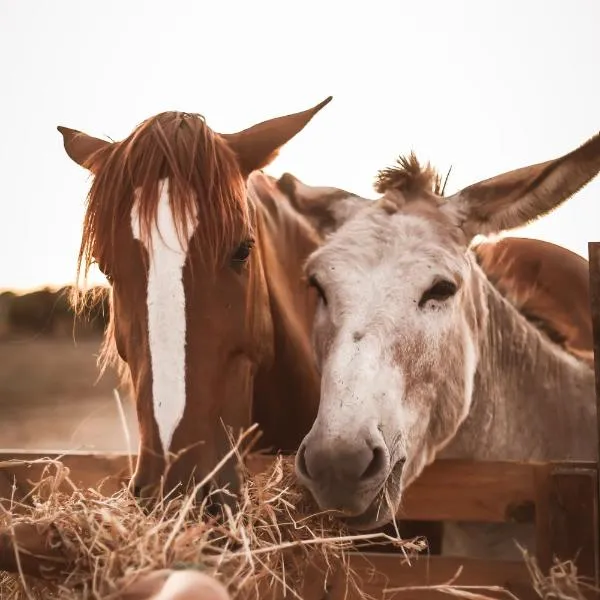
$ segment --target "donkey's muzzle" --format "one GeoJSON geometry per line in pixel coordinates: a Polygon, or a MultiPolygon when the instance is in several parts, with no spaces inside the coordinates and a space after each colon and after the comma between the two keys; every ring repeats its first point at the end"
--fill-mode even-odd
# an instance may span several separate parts
{"type": "Polygon", "coordinates": [[[390,470],[390,455],[380,432],[376,429],[363,435],[350,435],[346,437],[321,435],[319,431],[309,433],[301,445],[296,456],[296,471],[300,481],[311,492],[321,509],[339,511],[349,515],[357,515],[365,511],[386,480],[390,470]]]}

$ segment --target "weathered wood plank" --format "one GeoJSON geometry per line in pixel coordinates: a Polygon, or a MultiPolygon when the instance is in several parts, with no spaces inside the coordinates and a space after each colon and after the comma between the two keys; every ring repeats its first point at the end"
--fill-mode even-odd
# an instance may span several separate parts
{"type": "MultiPolygon", "coordinates": [[[[421,556],[412,560],[409,565],[401,555],[396,556],[372,553],[352,555],[348,565],[358,579],[362,593],[377,599],[396,600],[419,600],[448,598],[448,595],[435,590],[392,591],[396,588],[435,586],[443,585],[453,580],[453,584],[459,586],[495,586],[507,589],[522,600],[532,600],[537,597],[532,587],[531,578],[524,562],[503,562],[455,558],[421,556]]],[[[303,597],[313,600],[357,600],[361,597],[347,581],[346,572],[340,571],[327,582],[325,591],[322,578],[315,576],[309,581],[303,597]]],[[[489,592],[485,594],[492,598],[501,598],[502,594],[489,592]]]]}
{"type": "Polygon", "coordinates": [[[534,500],[534,480],[535,466],[515,463],[480,463],[456,461],[440,461],[435,462],[426,469],[423,474],[407,491],[399,516],[405,515],[409,518],[427,520],[452,520],[498,522],[508,521],[516,508],[534,500]]]}
{"type": "MultiPolygon", "coordinates": [[[[43,460],[48,459],[59,461],[69,470],[68,476],[73,484],[79,488],[96,488],[108,495],[112,494],[127,482],[130,474],[129,455],[117,453],[111,454],[98,454],[83,452],[70,452],[62,454],[53,452],[25,452],[17,450],[5,450],[0,452],[0,469],[11,483],[15,481],[22,491],[31,490],[31,484],[37,484],[43,476],[54,474],[57,469],[43,460]]],[[[68,491],[70,486],[66,481],[60,489],[68,491]]]]}

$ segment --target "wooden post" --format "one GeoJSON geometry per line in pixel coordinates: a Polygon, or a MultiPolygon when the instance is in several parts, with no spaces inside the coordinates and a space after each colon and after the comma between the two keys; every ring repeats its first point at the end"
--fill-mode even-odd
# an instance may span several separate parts
{"type": "MultiPolygon", "coordinates": [[[[589,268],[590,296],[592,323],[593,327],[594,359],[595,373],[596,395],[598,443],[599,443],[598,455],[596,463],[600,460],[600,242],[588,242],[589,268]]],[[[600,569],[600,548],[596,547],[596,560],[597,570],[600,569]]],[[[598,485],[596,491],[596,506],[600,497],[600,477],[597,478],[598,485]]],[[[596,522],[596,537],[600,540],[600,524],[596,522]]]]}
{"type": "Polygon", "coordinates": [[[598,562],[599,537],[598,532],[598,504],[597,500],[598,486],[597,468],[585,466],[578,467],[572,464],[567,466],[545,465],[540,468],[537,475],[536,532],[537,561],[543,573],[547,574],[556,557],[559,561],[573,561],[577,567],[578,575],[596,583],[599,581],[598,562]]]}
{"type": "Polygon", "coordinates": [[[594,580],[596,584],[600,584],[600,520],[598,516],[600,492],[600,480],[598,467],[600,456],[600,242],[590,242],[588,246],[591,314],[593,327],[598,441],[598,455],[593,465],[545,465],[539,468],[536,474],[536,542],[538,563],[544,573],[551,567],[555,558],[562,560],[573,560],[577,565],[579,574],[594,580]]]}

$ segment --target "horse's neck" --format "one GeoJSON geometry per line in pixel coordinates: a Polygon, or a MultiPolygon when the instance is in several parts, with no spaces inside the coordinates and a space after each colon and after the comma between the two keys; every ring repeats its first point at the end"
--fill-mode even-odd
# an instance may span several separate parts
{"type": "Polygon", "coordinates": [[[294,213],[292,208],[286,204],[272,203],[259,206],[259,219],[263,264],[268,288],[274,343],[273,361],[265,368],[259,369],[255,381],[254,406],[254,420],[260,424],[263,435],[260,441],[261,447],[288,452],[295,451],[312,425],[318,409],[320,380],[314,360],[311,342],[311,332],[316,298],[305,282],[303,275],[303,265],[309,254],[316,248],[317,238],[304,220],[294,213]]]}
{"type": "Polygon", "coordinates": [[[551,342],[521,315],[493,286],[479,268],[475,267],[476,284],[473,291],[480,309],[479,361],[475,378],[471,410],[456,437],[443,454],[450,456],[497,460],[526,460],[595,459],[597,452],[595,385],[593,370],[551,342]]]}

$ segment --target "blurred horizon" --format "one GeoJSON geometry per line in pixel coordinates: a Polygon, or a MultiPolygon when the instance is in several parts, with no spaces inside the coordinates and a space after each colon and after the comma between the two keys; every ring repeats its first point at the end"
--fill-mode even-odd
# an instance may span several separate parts
{"type": "MultiPolygon", "coordinates": [[[[56,289],[74,282],[85,200],[89,184],[89,175],[66,156],[56,125],[65,125],[99,137],[123,138],[143,119],[166,109],[203,113],[212,129],[226,133],[242,129],[262,120],[309,108],[331,94],[334,99],[284,149],[267,171],[276,176],[287,170],[309,184],[335,186],[372,198],[375,172],[411,150],[445,174],[452,165],[447,193],[502,172],[554,158],[572,150],[599,131],[600,82],[598,78],[600,3],[594,0],[531,0],[525,4],[514,0],[397,2],[374,0],[368,4],[343,7],[307,0],[298,8],[269,0],[204,3],[174,0],[166,6],[156,0],[106,1],[98,8],[72,0],[51,3],[0,0],[0,54],[3,58],[3,131],[0,140],[0,157],[4,175],[0,214],[0,290],[25,292],[46,287],[56,289]]],[[[555,242],[587,258],[587,242],[600,240],[597,230],[600,177],[554,212],[529,226],[507,233],[555,242]]],[[[89,285],[104,284],[104,278],[95,271],[89,285]]]]}

